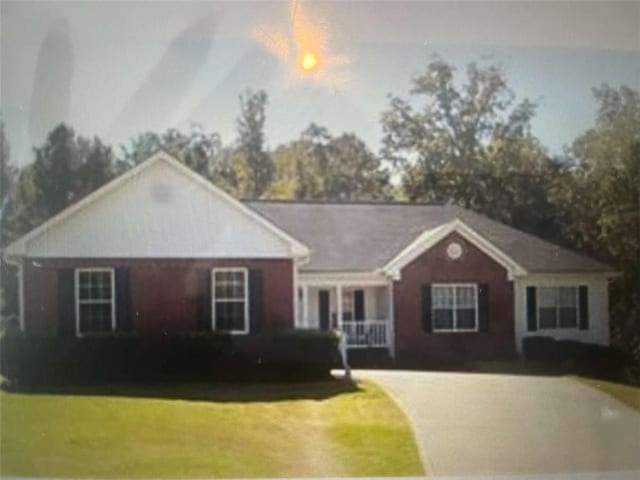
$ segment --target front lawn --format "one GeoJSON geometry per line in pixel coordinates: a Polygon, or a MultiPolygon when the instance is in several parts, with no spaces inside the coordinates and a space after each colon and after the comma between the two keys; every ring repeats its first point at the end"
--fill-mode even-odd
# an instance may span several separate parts
{"type": "Polygon", "coordinates": [[[126,387],[81,388],[43,393],[0,393],[0,476],[91,477],[290,477],[313,476],[387,476],[420,475],[424,473],[407,419],[391,399],[377,386],[364,382],[354,388],[338,381],[300,384],[243,384],[219,386],[202,384],[126,387]]]}
{"type": "Polygon", "coordinates": [[[592,387],[597,389],[617,399],[627,405],[640,411],[640,388],[638,387],[623,384],[583,377],[576,377],[581,381],[592,387]]]}

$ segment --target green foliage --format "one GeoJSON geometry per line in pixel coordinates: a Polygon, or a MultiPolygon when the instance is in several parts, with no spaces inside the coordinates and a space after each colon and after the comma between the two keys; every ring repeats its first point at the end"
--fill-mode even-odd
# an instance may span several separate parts
{"type": "Polygon", "coordinates": [[[10,161],[10,146],[6,137],[4,129],[4,123],[0,121],[0,203],[1,207],[3,210],[9,197],[9,194],[15,181],[17,174],[17,169],[10,161]]]}
{"type": "Polygon", "coordinates": [[[219,134],[215,132],[204,132],[200,126],[193,124],[187,133],[173,128],[167,130],[161,134],[150,132],[145,132],[134,137],[128,146],[122,147],[122,158],[118,163],[120,172],[145,160],[154,153],[160,150],[164,150],[207,179],[212,181],[227,190],[233,190],[234,176],[229,160],[230,156],[228,150],[223,147],[219,134]]]}
{"type": "Polygon", "coordinates": [[[265,91],[253,92],[249,90],[240,96],[241,111],[237,121],[238,135],[233,167],[237,177],[238,193],[240,197],[260,198],[272,182],[274,172],[274,165],[270,154],[265,150],[264,127],[266,116],[265,110],[268,98],[265,91]]]}
{"type": "Polygon", "coordinates": [[[566,234],[579,249],[608,262],[623,274],[612,284],[612,340],[633,352],[640,360],[640,93],[625,86],[615,89],[606,84],[593,90],[599,105],[595,126],[576,139],[569,152],[573,168],[572,182],[556,194],[556,203],[569,208],[570,219],[566,227],[566,234]]]}
{"type": "Polygon", "coordinates": [[[326,128],[311,124],[301,135],[299,139],[277,148],[274,154],[276,170],[275,178],[266,195],[271,198],[329,200],[365,200],[386,199],[390,197],[389,173],[383,167],[379,159],[367,147],[364,142],[353,134],[344,133],[338,137],[332,137],[326,128]]]}
{"type": "MultiPolygon", "coordinates": [[[[113,153],[110,147],[103,144],[99,138],[89,139],[79,136],[68,126],[60,124],[51,131],[43,145],[34,150],[35,161],[21,169],[18,175],[10,180],[12,187],[9,195],[5,200],[2,213],[2,244],[6,245],[31,230],[113,178],[115,174],[113,153]]],[[[17,282],[13,268],[7,266],[3,259],[2,268],[2,281],[3,317],[17,313],[17,282]]],[[[8,164],[8,145],[3,156],[3,163],[8,164]]],[[[9,167],[8,171],[12,171],[13,167],[9,167]]]]}
{"type": "MultiPolygon", "coordinates": [[[[0,121],[0,251],[3,251],[4,247],[13,236],[12,229],[12,225],[7,220],[7,214],[10,210],[10,195],[16,181],[18,170],[10,161],[10,147],[4,131],[4,124],[0,121]]],[[[12,267],[9,266],[4,258],[0,258],[0,287],[1,291],[0,296],[0,328],[3,329],[9,321],[15,321],[16,302],[12,293],[16,291],[15,276],[12,267]]]]}
{"type": "Polygon", "coordinates": [[[395,164],[401,176],[405,196],[411,201],[452,202],[479,212],[523,230],[557,240],[560,227],[556,225],[555,212],[547,197],[547,190],[551,188],[561,169],[548,158],[543,147],[530,132],[530,123],[535,113],[535,105],[527,99],[514,105],[514,94],[509,88],[504,74],[495,66],[482,67],[472,62],[467,69],[467,83],[459,87],[455,80],[453,67],[437,57],[428,66],[425,72],[413,78],[409,100],[391,97],[389,109],[383,114],[383,157],[395,164]]]}
{"type": "Polygon", "coordinates": [[[35,150],[35,162],[27,168],[31,172],[23,179],[26,184],[22,192],[28,198],[21,198],[26,203],[31,203],[30,220],[23,219],[25,224],[39,224],[98,188],[114,177],[113,151],[96,137],[92,140],[76,135],[73,129],[61,123],[48,136],[44,144],[35,150]]]}

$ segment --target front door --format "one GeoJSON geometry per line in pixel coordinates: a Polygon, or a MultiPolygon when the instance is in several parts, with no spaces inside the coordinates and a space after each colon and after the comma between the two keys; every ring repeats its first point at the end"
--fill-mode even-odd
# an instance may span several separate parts
{"type": "Polygon", "coordinates": [[[365,317],[364,306],[364,290],[355,290],[353,293],[354,298],[353,302],[354,304],[353,309],[354,307],[354,320],[359,321],[364,321],[365,317]]]}
{"type": "Polygon", "coordinates": [[[320,290],[318,293],[318,315],[320,327],[321,330],[329,330],[330,320],[330,298],[328,290],[320,290]]]}

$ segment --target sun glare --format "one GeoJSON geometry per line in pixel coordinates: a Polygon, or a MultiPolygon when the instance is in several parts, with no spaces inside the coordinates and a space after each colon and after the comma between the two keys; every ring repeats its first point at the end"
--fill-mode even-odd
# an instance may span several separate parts
{"type": "Polygon", "coordinates": [[[253,38],[270,52],[279,58],[289,67],[292,80],[310,80],[335,89],[346,88],[347,81],[343,71],[339,67],[350,63],[348,56],[332,54],[329,49],[329,28],[324,19],[317,16],[308,16],[301,0],[293,0],[290,4],[291,22],[289,28],[281,30],[266,26],[255,28],[253,32],[253,38]]]}
{"type": "Polygon", "coordinates": [[[307,52],[302,56],[301,66],[304,71],[310,71],[316,66],[317,62],[316,58],[313,53],[309,52],[307,52]]]}

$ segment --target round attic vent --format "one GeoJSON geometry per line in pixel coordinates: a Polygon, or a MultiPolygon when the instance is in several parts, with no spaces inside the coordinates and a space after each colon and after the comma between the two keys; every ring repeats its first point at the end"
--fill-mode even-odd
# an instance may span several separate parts
{"type": "Polygon", "coordinates": [[[168,203],[172,201],[173,197],[173,192],[171,186],[167,184],[159,183],[151,186],[151,197],[155,202],[160,203],[168,203]]]}
{"type": "Polygon", "coordinates": [[[459,259],[462,255],[463,251],[462,247],[459,243],[455,242],[451,242],[447,247],[446,251],[447,255],[450,259],[455,260],[459,259]]]}

